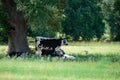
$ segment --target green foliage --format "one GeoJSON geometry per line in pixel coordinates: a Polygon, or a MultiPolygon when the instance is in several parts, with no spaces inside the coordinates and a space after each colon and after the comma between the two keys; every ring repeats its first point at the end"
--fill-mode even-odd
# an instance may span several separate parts
{"type": "MultiPolygon", "coordinates": [[[[17,10],[20,11],[24,12],[24,16],[25,16],[28,27],[28,36],[33,36],[31,37],[38,36],[55,37],[57,32],[67,35],[67,37],[69,37],[74,40],[83,40],[88,41],[93,39],[94,38],[99,40],[104,33],[105,31],[105,27],[104,22],[108,23],[110,27],[109,27],[112,40],[120,41],[120,7],[119,9],[120,4],[120,0],[14,0],[16,2],[17,6],[17,10]],[[102,7],[102,12],[101,10],[102,7]],[[106,20],[103,19],[105,18],[106,20]]],[[[10,26],[7,21],[9,17],[9,15],[2,9],[1,4],[1,0],[0,3],[0,42],[7,42],[7,34],[8,34],[11,27],[10,26]]]]}
{"type": "Polygon", "coordinates": [[[1,4],[0,7],[0,43],[6,43],[8,41],[7,36],[8,33],[10,28],[10,25],[7,21],[9,17],[8,13],[2,9],[1,4]]]}
{"type": "Polygon", "coordinates": [[[42,26],[35,27],[31,26],[33,27],[29,26],[28,31],[28,36],[33,36],[31,37],[40,36],[53,37],[55,36],[55,32],[52,30],[48,30],[46,27],[42,26]]]}
{"type": "Polygon", "coordinates": [[[71,35],[72,36],[74,40],[79,40],[79,36],[82,37],[82,40],[90,40],[94,37],[98,37],[96,38],[100,39],[104,32],[105,27],[104,26],[103,20],[103,16],[101,12],[101,8],[100,8],[98,4],[97,6],[97,1],[89,0],[83,0],[85,1],[79,0],[69,0],[68,5],[68,6],[65,10],[65,17],[63,19],[62,24],[63,28],[63,32],[67,34],[67,35],[71,35]]]}
{"type": "Polygon", "coordinates": [[[61,23],[60,25],[61,16],[59,11],[58,8],[63,9],[63,6],[62,8],[57,6],[60,6],[59,3],[61,4],[61,1],[57,0],[51,0],[53,1],[49,0],[26,0],[28,1],[24,0],[16,0],[18,10],[23,11],[25,14],[25,16],[28,22],[29,30],[29,31],[32,31],[28,33],[33,33],[30,35],[34,36],[38,35],[43,36],[55,36],[56,32],[60,32],[61,30],[61,23]]]}
{"type": "Polygon", "coordinates": [[[120,5],[120,0],[113,0],[107,1],[103,0],[102,7],[104,16],[106,19],[106,20],[108,23],[110,27],[109,26],[110,30],[111,40],[116,41],[120,41],[120,7],[119,9],[120,5]]]}
{"type": "Polygon", "coordinates": [[[119,9],[120,5],[120,0],[115,0],[114,7],[113,11],[111,13],[108,21],[110,25],[111,33],[111,37],[114,39],[112,40],[119,41],[120,41],[120,7],[119,9]]]}
{"type": "MultiPolygon", "coordinates": [[[[61,11],[64,9],[66,1],[62,0],[14,0],[17,6],[17,11],[22,11],[24,14],[28,27],[28,35],[31,36],[44,36],[55,37],[55,36],[57,32],[61,32],[61,23],[60,25],[61,17],[61,11]]],[[[4,11],[2,9],[1,4],[1,0],[0,3],[0,32],[1,30],[0,37],[2,34],[2,38],[0,38],[0,42],[5,42],[3,41],[4,39],[7,43],[7,35],[11,27],[10,26],[7,21],[9,17],[8,18],[8,14],[4,11]]]]}

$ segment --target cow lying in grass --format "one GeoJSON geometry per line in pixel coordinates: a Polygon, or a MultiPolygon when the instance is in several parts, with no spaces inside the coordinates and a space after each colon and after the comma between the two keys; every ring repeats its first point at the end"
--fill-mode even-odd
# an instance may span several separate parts
{"type": "Polygon", "coordinates": [[[54,51],[55,50],[49,49],[42,49],[42,54],[40,55],[45,56],[49,56],[49,55],[53,57],[57,56],[62,57],[64,57],[62,56],[66,53],[61,49],[58,49],[54,51]]]}
{"type": "Polygon", "coordinates": [[[42,49],[42,54],[40,55],[45,56],[49,56],[49,55],[53,57],[57,57],[55,56],[62,57],[64,60],[65,58],[70,59],[75,59],[75,57],[70,55],[65,54],[65,52],[61,49],[55,49],[55,51],[54,51],[50,49],[42,49]]]}
{"type": "Polygon", "coordinates": [[[68,55],[64,54],[66,53],[61,49],[59,48],[63,45],[68,45],[68,43],[66,39],[65,38],[57,39],[42,37],[36,37],[35,42],[36,42],[36,46],[34,47],[36,47],[36,51],[40,52],[41,54],[41,56],[49,56],[47,55],[53,56],[57,56],[61,57],[66,58],[74,59],[75,57],[68,55]]]}

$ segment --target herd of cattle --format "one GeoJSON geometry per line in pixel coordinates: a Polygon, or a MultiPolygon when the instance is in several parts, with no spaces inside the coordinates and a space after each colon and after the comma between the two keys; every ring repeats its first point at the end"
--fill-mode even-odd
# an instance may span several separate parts
{"type": "Polygon", "coordinates": [[[63,45],[68,45],[67,39],[63,38],[58,39],[52,38],[43,37],[37,36],[35,39],[35,47],[36,53],[40,54],[42,56],[48,56],[49,55],[53,57],[58,56],[59,57],[71,59],[75,59],[75,57],[70,55],[66,54],[65,53],[60,47],[63,45]]]}

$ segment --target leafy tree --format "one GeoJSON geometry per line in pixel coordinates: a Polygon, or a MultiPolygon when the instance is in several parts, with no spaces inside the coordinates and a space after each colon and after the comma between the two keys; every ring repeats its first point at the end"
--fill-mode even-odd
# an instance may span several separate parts
{"type": "MultiPolygon", "coordinates": [[[[26,39],[27,35],[27,29],[30,28],[39,27],[41,30],[42,28],[49,30],[51,27],[54,31],[60,27],[56,27],[54,26],[59,26],[58,22],[56,22],[60,20],[59,15],[56,14],[57,10],[57,6],[60,1],[61,0],[0,0],[0,6],[2,6],[2,10],[0,11],[4,10],[3,11],[7,12],[8,16],[8,18],[1,18],[4,20],[0,20],[2,25],[1,24],[2,28],[0,28],[1,29],[7,30],[8,32],[7,31],[8,37],[8,53],[15,52],[28,52],[29,54],[30,50],[28,46],[27,39],[27,37],[26,39]],[[56,12],[52,13],[54,10],[52,9],[56,9],[56,12]],[[54,22],[49,22],[52,21],[53,18],[54,22]],[[5,25],[8,24],[7,26],[5,25]],[[47,27],[45,28],[43,27],[47,27]],[[53,26],[54,28],[52,28],[53,26]],[[54,29],[55,27],[56,29],[54,29]],[[28,27],[29,26],[31,27],[28,27]]],[[[3,14],[1,13],[0,13],[1,16],[3,14]]],[[[51,32],[53,32],[52,30],[51,32]]]]}
{"type": "Polygon", "coordinates": [[[102,15],[100,6],[99,6],[97,1],[96,0],[92,1],[94,0],[69,0],[68,3],[67,9],[66,7],[64,14],[65,12],[65,17],[64,15],[62,23],[63,31],[63,32],[67,34],[68,35],[72,36],[74,40],[79,40],[79,37],[82,37],[82,40],[90,40],[95,37],[98,37],[96,38],[100,39],[104,32],[105,27],[104,26],[103,19],[103,15],[102,15]]]}
{"type": "Polygon", "coordinates": [[[109,17],[108,21],[110,25],[111,37],[114,41],[120,41],[120,7],[119,9],[120,5],[120,0],[115,0],[114,7],[114,8],[111,13],[109,17]]]}
{"type": "Polygon", "coordinates": [[[60,20],[61,22],[61,17],[62,11],[66,5],[67,0],[33,0],[29,1],[21,0],[16,0],[18,6],[18,10],[22,11],[21,10],[25,13],[25,16],[28,22],[29,30],[31,29],[32,33],[32,34],[29,35],[34,36],[38,35],[42,36],[40,35],[45,36],[54,37],[56,34],[56,32],[61,32],[61,25],[60,20]],[[44,29],[42,30],[39,29],[44,29]]]}
{"type": "Polygon", "coordinates": [[[111,40],[116,41],[120,41],[120,7],[119,9],[120,5],[120,0],[112,0],[108,1],[104,0],[102,2],[102,10],[105,18],[109,25],[110,30],[111,40]]]}

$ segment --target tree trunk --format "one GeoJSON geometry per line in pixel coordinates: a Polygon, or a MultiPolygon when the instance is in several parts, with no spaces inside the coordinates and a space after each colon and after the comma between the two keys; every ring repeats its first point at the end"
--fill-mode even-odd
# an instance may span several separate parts
{"type": "Polygon", "coordinates": [[[17,11],[16,7],[17,9],[16,2],[15,4],[14,0],[2,0],[2,5],[5,11],[6,10],[8,12],[9,16],[8,24],[9,22],[12,27],[11,28],[11,29],[8,34],[8,53],[15,52],[19,52],[23,53],[30,52],[30,50],[28,46],[27,39],[27,26],[26,21],[22,12],[18,11],[17,11]]]}

